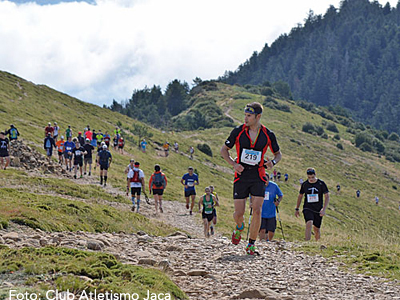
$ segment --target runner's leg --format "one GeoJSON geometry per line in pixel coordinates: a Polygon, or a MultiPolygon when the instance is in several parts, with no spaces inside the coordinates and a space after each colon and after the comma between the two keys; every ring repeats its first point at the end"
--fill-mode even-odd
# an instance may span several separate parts
{"type": "Polygon", "coordinates": [[[320,228],[318,228],[315,226],[313,226],[314,233],[315,237],[315,239],[317,242],[320,238],[320,228]]]}
{"type": "Polygon", "coordinates": [[[244,217],[243,217],[245,212],[246,200],[247,198],[243,199],[234,199],[234,206],[235,210],[233,215],[236,225],[240,228],[242,225],[244,221],[244,217]]]}
{"type": "Polygon", "coordinates": [[[309,220],[309,222],[308,220],[306,224],[305,235],[305,240],[308,241],[311,239],[311,231],[313,224],[313,220],[309,220]]]}
{"type": "Polygon", "coordinates": [[[258,235],[261,224],[261,210],[264,199],[263,197],[258,197],[252,196],[252,203],[253,215],[251,221],[249,238],[253,240],[256,240],[258,235]]]}

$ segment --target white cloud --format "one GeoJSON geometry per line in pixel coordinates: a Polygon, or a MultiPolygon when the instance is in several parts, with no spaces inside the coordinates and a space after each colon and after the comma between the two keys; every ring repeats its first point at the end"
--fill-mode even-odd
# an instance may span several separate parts
{"type": "MultiPolygon", "coordinates": [[[[43,83],[86,101],[98,104],[110,104],[113,98],[120,100],[130,98],[133,89],[155,84],[164,87],[172,80],[176,78],[190,82],[196,76],[206,79],[218,78],[226,70],[234,70],[249,57],[253,51],[260,51],[266,42],[270,44],[281,34],[287,32],[298,23],[302,23],[310,8],[317,14],[324,14],[330,3],[338,7],[339,0],[270,1],[262,0],[243,1],[237,0],[205,0],[201,1],[187,0],[97,0],[95,6],[82,2],[76,2],[42,6],[32,3],[17,5],[8,1],[0,1],[0,68],[37,83],[43,83]]],[[[390,4],[395,5],[398,1],[392,0],[390,4]]]]}

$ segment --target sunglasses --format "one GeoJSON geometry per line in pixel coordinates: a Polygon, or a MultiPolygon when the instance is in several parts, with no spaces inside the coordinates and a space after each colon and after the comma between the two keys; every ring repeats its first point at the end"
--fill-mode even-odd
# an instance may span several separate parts
{"type": "Polygon", "coordinates": [[[315,171],[313,170],[308,170],[307,173],[307,175],[315,175],[315,171]]]}
{"type": "Polygon", "coordinates": [[[245,113],[256,114],[255,109],[253,107],[247,106],[246,106],[244,110],[245,113]]]}

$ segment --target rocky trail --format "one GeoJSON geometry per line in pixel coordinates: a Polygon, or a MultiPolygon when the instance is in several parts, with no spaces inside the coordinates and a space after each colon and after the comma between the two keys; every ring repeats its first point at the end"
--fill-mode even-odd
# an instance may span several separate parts
{"type": "MultiPolygon", "coordinates": [[[[239,245],[232,245],[229,239],[218,234],[218,224],[216,235],[208,239],[203,238],[202,225],[199,218],[189,215],[183,203],[163,201],[164,213],[155,215],[153,205],[148,205],[143,199],[140,213],[150,218],[155,218],[179,228],[177,232],[167,237],[150,236],[144,232],[138,232],[134,234],[115,233],[55,232],[50,233],[11,223],[7,230],[0,230],[0,244],[14,248],[29,247],[43,247],[50,245],[93,251],[101,251],[112,254],[125,263],[160,269],[167,273],[174,282],[192,299],[400,299],[400,282],[387,280],[377,277],[350,273],[342,270],[341,264],[317,255],[311,256],[295,250],[297,244],[281,241],[257,244],[260,255],[252,257],[245,254],[244,249],[246,244],[243,240],[239,245]]],[[[16,282],[12,275],[2,274],[0,278],[0,288],[12,287],[16,282]]],[[[122,210],[131,210],[130,204],[102,200],[102,204],[109,205],[122,210]]],[[[97,180],[85,178],[75,181],[82,184],[94,184],[97,180]]],[[[108,185],[106,191],[112,194],[123,194],[123,192],[108,185]]],[[[77,201],[89,201],[84,199],[73,199],[77,201]]],[[[53,173],[41,176],[55,176],[53,173]]],[[[155,202],[151,199],[151,204],[155,202]]]]}

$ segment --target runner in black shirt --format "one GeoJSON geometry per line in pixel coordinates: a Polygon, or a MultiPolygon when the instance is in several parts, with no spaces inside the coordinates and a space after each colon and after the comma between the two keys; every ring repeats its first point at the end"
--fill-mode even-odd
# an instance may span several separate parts
{"type": "Polygon", "coordinates": [[[10,162],[9,153],[9,142],[8,138],[5,137],[5,132],[0,132],[0,169],[2,169],[6,170],[10,162]],[[5,165],[4,162],[4,158],[5,160],[5,165]]]}
{"type": "Polygon", "coordinates": [[[311,239],[311,230],[313,226],[316,241],[320,239],[320,229],[322,221],[322,218],[325,214],[326,209],[329,203],[330,198],[329,195],[329,191],[325,183],[321,180],[316,178],[315,169],[311,168],[307,168],[307,174],[308,180],[305,181],[301,186],[295,210],[295,216],[298,217],[299,215],[299,208],[304,194],[303,214],[306,222],[305,239],[307,241],[311,239]],[[323,198],[325,198],[325,203],[323,203],[323,198]]]}
{"type": "Polygon", "coordinates": [[[76,180],[77,176],[77,171],[79,165],[80,174],[80,178],[84,177],[83,176],[82,173],[83,159],[83,155],[86,154],[85,148],[81,146],[79,142],[77,142],[75,143],[75,147],[72,151],[72,152],[74,158],[73,162],[74,166],[74,177],[76,180]]]}
{"type": "Polygon", "coordinates": [[[260,123],[263,108],[261,104],[257,102],[253,102],[245,107],[245,123],[233,129],[229,137],[226,141],[221,150],[221,155],[235,169],[234,192],[234,204],[235,208],[234,217],[236,223],[236,227],[232,236],[232,243],[237,245],[240,241],[242,232],[244,228],[244,215],[247,197],[251,195],[251,205],[253,212],[253,216],[250,227],[250,237],[246,252],[251,255],[254,255],[255,251],[254,243],[257,238],[261,221],[261,212],[264,196],[266,177],[265,168],[270,169],[281,160],[281,152],[274,133],[260,123]],[[237,158],[234,160],[230,157],[229,152],[235,145],[237,158]],[[264,158],[268,148],[272,151],[274,158],[270,160],[264,158]]]}
{"type": "Polygon", "coordinates": [[[91,142],[89,138],[86,138],[86,143],[84,146],[86,153],[84,156],[84,175],[86,175],[87,171],[87,164],[89,164],[89,169],[88,176],[91,176],[92,158],[92,153],[94,150],[94,146],[92,146],[90,142],[91,142]]]}

